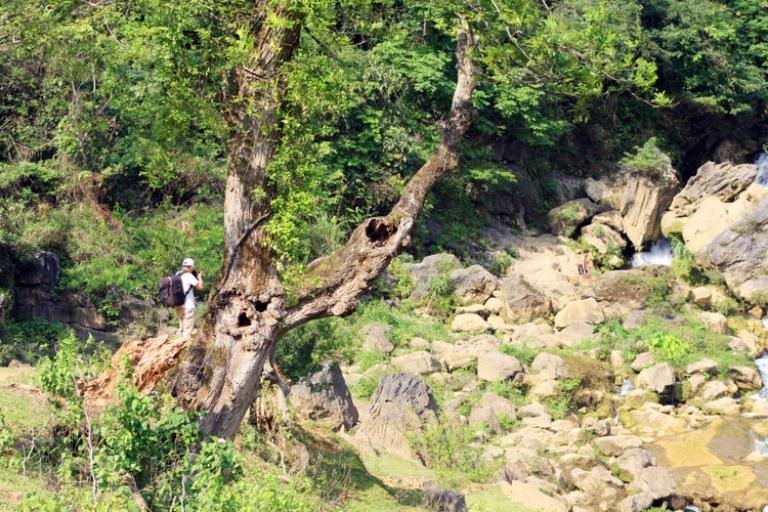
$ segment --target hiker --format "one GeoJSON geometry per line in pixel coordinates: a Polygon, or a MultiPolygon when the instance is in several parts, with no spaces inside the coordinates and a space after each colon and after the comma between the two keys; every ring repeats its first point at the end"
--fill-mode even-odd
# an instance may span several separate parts
{"type": "Polygon", "coordinates": [[[194,268],[194,260],[190,258],[183,259],[181,271],[176,274],[181,277],[182,288],[184,295],[184,300],[183,304],[176,306],[176,312],[179,322],[179,328],[176,335],[181,338],[185,338],[191,335],[195,320],[195,302],[194,289],[201,290],[203,287],[203,279],[202,272],[197,272],[194,268]]]}

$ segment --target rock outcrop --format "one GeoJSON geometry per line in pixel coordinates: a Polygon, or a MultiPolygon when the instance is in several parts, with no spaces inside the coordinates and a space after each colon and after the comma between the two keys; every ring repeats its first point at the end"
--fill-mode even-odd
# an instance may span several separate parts
{"type": "Polygon", "coordinates": [[[599,204],[602,210],[612,213],[604,220],[613,227],[621,230],[638,250],[659,237],[661,230],[661,218],[673,200],[679,186],[674,170],[670,168],[661,176],[652,178],[638,173],[623,172],[616,175],[603,177],[598,180],[587,179],[585,189],[591,200],[599,204]]]}
{"type": "Polygon", "coordinates": [[[319,371],[293,385],[289,395],[290,404],[298,413],[334,430],[338,430],[342,428],[350,429],[357,424],[359,416],[338,364],[325,363],[319,371]]]}
{"type": "Polygon", "coordinates": [[[407,435],[421,429],[426,423],[436,421],[438,408],[430,388],[420,376],[406,373],[382,377],[376,390],[372,396],[367,417],[362,421],[354,437],[356,445],[363,451],[375,453],[379,451],[389,452],[407,459],[416,460],[417,456],[410,447],[407,435]]]}
{"type": "Polygon", "coordinates": [[[768,188],[754,183],[758,168],[752,164],[736,165],[728,163],[716,164],[709,162],[703,165],[673,201],[669,212],[664,215],[661,225],[665,234],[681,236],[686,246],[702,266],[720,271],[730,291],[745,301],[761,302],[768,284],[768,188]]]}

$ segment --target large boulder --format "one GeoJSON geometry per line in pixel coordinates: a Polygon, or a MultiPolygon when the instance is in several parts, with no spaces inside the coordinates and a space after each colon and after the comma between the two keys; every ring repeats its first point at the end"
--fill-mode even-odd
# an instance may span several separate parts
{"type": "Polygon", "coordinates": [[[451,323],[451,330],[458,332],[482,332],[488,330],[490,327],[487,321],[481,316],[475,313],[460,313],[454,317],[451,323]]]}
{"type": "Polygon", "coordinates": [[[478,356],[477,361],[477,375],[480,380],[495,382],[507,380],[512,378],[519,373],[523,372],[523,366],[517,358],[500,352],[488,352],[478,356]]]}
{"type": "MultiPolygon", "coordinates": [[[[517,256],[507,270],[507,278],[502,283],[502,300],[506,295],[506,301],[510,306],[528,303],[520,297],[536,296],[535,305],[544,305],[548,302],[556,309],[560,309],[568,303],[582,297],[581,287],[585,285],[584,269],[591,266],[591,256],[577,253],[574,249],[563,244],[557,237],[550,235],[514,237],[511,243],[517,251],[517,256]],[[513,293],[520,283],[525,283],[526,287],[519,297],[513,293]]],[[[536,318],[516,319],[516,322],[524,322],[536,318]]]]}
{"type": "Polygon", "coordinates": [[[349,429],[357,424],[359,415],[338,365],[325,363],[321,369],[307,378],[301,380],[292,386],[289,397],[292,407],[303,416],[317,421],[335,430],[342,428],[349,429]]]}
{"type": "Polygon", "coordinates": [[[480,335],[460,340],[454,344],[441,341],[435,341],[432,346],[432,349],[440,363],[450,372],[458,369],[471,367],[475,365],[479,355],[493,351],[497,351],[500,345],[500,341],[495,337],[488,335],[480,335]]]}
{"type": "Polygon", "coordinates": [[[426,508],[431,511],[436,512],[466,512],[468,511],[464,494],[454,491],[439,488],[430,483],[424,485],[423,494],[426,508]]]}
{"type": "Polygon", "coordinates": [[[751,164],[735,165],[729,163],[717,164],[709,162],[702,166],[686,186],[675,198],[668,213],[663,216],[662,228],[665,233],[680,235],[698,263],[704,267],[720,271],[727,286],[733,294],[748,301],[760,302],[768,284],[768,188],[756,183],[757,167],[751,164]]]}
{"type": "Polygon", "coordinates": [[[617,212],[621,219],[610,222],[613,227],[620,228],[638,250],[659,237],[662,216],[672,201],[679,185],[673,169],[669,168],[660,177],[653,179],[640,173],[623,172],[602,177],[598,180],[588,179],[585,184],[586,194],[603,209],[617,212]]]}
{"type": "Polygon", "coordinates": [[[497,288],[499,284],[498,279],[487,270],[479,265],[471,265],[470,267],[454,270],[450,272],[449,276],[453,283],[454,287],[454,293],[460,300],[464,304],[482,303],[489,299],[497,288]]]}
{"type": "Polygon", "coordinates": [[[415,461],[418,457],[409,446],[408,435],[418,432],[425,424],[437,421],[438,407],[430,388],[420,376],[407,373],[383,376],[371,398],[368,416],[361,423],[354,437],[355,444],[364,452],[373,453],[384,451],[415,461]]]}
{"type": "Polygon", "coordinates": [[[662,216],[669,206],[679,188],[679,184],[673,170],[669,170],[661,179],[651,179],[644,176],[632,175],[628,180],[624,189],[620,211],[622,215],[624,233],[638,250],[660,237],[661,231],[660,227],[662,216]]]}
{"type": "Polygon", "coordinates": [[[585,323],[594,325],[602,323],[605,319],[603,311],[601,307],[594,298],[588,298],[569,303],[555,315],[555,326],[561,329],[572,325],[585,323]]]}
{"type": "Polygon", "coordinates": [[[594,222],[582,228],[581,235],[581,239],[588,245],[593,248],[601,255],[611,255],[618,256],[619,264],[624,261],[620,256],[627,244],[623,236],[609,225],[595,222],[594,222]]]}
{"type": "Polygon", "coordinates": [[[674,371],[668,363],[660,363],[642,370],[637,377],[637,383],[639,388],[654,391],[660,394],[665,394],[672,390],[675,383],[675,376],[674,371]]]}
{"type": "Polygon", "coordinates": [[[551,303],[550,299],[533,288],[522,276],[517,274],[504,278],[501,283],[501,298],[503,302],[502,316],[506,322],[513,323],[522,323],[531,321],[540,318],[547,318],[551,312],[551,303]]]}
{"type": "Polygon", "coordinates": [[[395,366],[400,368],[404,371],[416,374],[429,374],[440,370],[440,365],[433,355],[425,350],[421,350],[393,358],[391,362],[395,366]]]}
{"type": "Polygon", "coordinates": [[[587,198],[582,198],[567,202],[553,209],[549,213],[548,218],[551,231],[555,234],[561,236],[570,237],[574,235],[578,227],[586,223],[598,210],[597,205],[587,198]]]}

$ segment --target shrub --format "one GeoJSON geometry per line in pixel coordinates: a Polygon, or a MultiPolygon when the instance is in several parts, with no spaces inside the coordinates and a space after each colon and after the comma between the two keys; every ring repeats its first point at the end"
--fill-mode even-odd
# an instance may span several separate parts
{"type": "Polygon", "coordinates": [[[62,323],[33,319],[35,320],[13,321],[9,322],[0,336],[0,366],[7,365],[11,360],[16,359],[26,363],[34,363],[42,357],[53,354],[60,338],[66,336],[70,332],[62,323]]]}
{"type": "Polygon", "coordinates": [[[473,482],[485,482],[494,475],[495,467],[483,460],[483,452],[476,439],[476,433],[471,427],[454,423],[439,422],[428,426],[423,432],[409,436],[410,446],[424,458],[428,467],[433,468],[447,483],[455,485],[467,479],[473,482]]]}
{"type": "Polygon", "coordinates": [[[641,146],[636,146],[633,153],[626,153],[620,161],[622,166],[633,171],[644,173],[654,178],[662,178],[666,172],[671,168],[671,159],[657,146],[657,137],[651,137],[641,146]]]}

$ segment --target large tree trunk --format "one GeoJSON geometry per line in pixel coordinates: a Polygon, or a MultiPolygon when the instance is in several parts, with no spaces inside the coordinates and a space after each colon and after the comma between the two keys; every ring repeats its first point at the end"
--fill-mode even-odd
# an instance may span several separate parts
{"type": "Polygon", "coordinates": [[[209,301],[207,315],[198,335],[186,353],[172,388],[182,404],[207,410],[200,427],[207,433],[224,437],[234,437],[246,412],[255,399],[263,366],[281,333],[284,296],[269,247],[264,242],[264,222],[269,216],[269,194],[266,172],[279,139],[278,111],[284,90],[279,67],[291,57],[299,39],[301,22],[288,12],[276,12],[289,23],[274,24],[266,20],[266,1],[258,3],[259,18],[251,23],[254,46],[248,63],[235,69],[230,79],[227,102],[230,107],[226,112],[232,132],[228,147],[228,172],[224,202],[225,256],[216,292],[209,301]]]}
{"type": "MultiPolygon", "coordinates": [[[[368,219],[355,229],[346,244],[336,252],[309,265],[305,282],[310,284],[299,292],[297,301],[288,307],[268,248],[264,241],[264,221],[270,216],[265,172],[278,140],[276,117],[282,93],[278,66],[291,56],[299,35],[299,23],[287,28],[273,28],[262,22],[255,25],[253,61],[235,71],[233,78],[234,97],[229,114],[234,130],[228,152],[228,175],[225,202],[225,255],[218,289],[209,301],[207,317],[197,336],[183,352],[171,378],[171,389],[182,405],[205,410],[200,428],[212,435],[231,438],[235,436],[246,413],[256,398],[265,364],[273,358],[276,344],[285,332],[316,317],[349,314],[374,280],[407,244],[416,218],[432,185],[457,165],[459,144],[475,115],[470,99],[475,86],[475,70],[470,53],[476,45],[476,39],[463,21],[456,47],[458,78],[449,115],[439,125],[440,141],[433,154],[408,182],[399,201],[387,216],[368,219]]],[[[143,375],[135,375],[136,382],[156,383],[158,372],[154,371],[153,352],[162,353],[162,364],[169,364],[168,344],[160,340],[129,352],[143,375]]],[[[115,379],[108,376],[86,386],[93,397],[101,397],[115,379]]]]}

